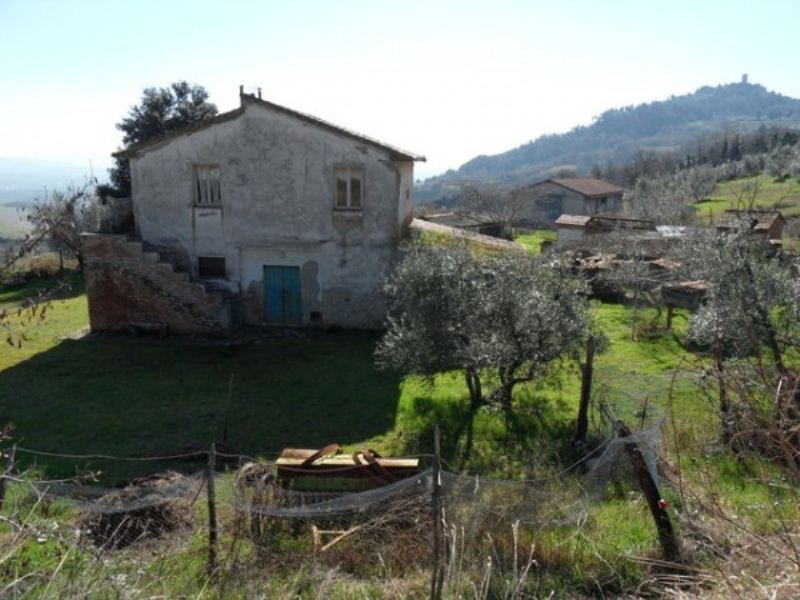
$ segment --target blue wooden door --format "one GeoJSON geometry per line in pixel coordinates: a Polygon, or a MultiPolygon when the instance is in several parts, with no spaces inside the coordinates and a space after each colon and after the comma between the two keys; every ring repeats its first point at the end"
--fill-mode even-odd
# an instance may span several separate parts
{"type": "Polygon", "coordinates": [[[272,266],[264,266],[264,297],[266,321],[270,323],[281,324],[299,324],[302,320],[302,306],[300,284],[300,267],[272,266]]]}

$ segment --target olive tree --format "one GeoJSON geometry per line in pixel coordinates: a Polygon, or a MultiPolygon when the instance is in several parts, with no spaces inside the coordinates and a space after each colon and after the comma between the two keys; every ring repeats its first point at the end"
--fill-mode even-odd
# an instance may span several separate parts
{"type": "Polygon", "coordinates": [[[784,427],[753,425],[767,423],[771,417],[764,410],[777,389],[797,407],[799,401],[796,375],[790,371],[785,357],[788,347],[797,343],[795,334],[800,313],[796,268],[779,255],[775,255],[766,241],[750,233],[746,223],[741,228],[724,234],[711,231],[699,231],[688,237],[676,251],[686,278],[704,280],[707,285],[706,297],[691,319],[689,336],[691,340],[707,347],[713,358],[718,394],[723,438],[729,441],[741,436],[743,430],[750,432],[767,428],[780,435],[784,427]]]}
{"type": "Polygon", "coordinates": [[[700,202],[706,199],[715,190],[718,180],[718,175],[715,169],[709,166],[698,166],[680,171],[673,177],[682,183],[691,199],[695,202],[700,202]]]}
{"type": "Polygon", "coordinates": [[[586,294],[583,284],[555,263],[520,252],[493,255],[479,253],[462,243],[441,244],[419,241],[410,246],[386,287],[390,301],[385,333],[377,348],[376,357],[379,365],[411,374],[431,377],[439,372],[457,369],[463,371],[470,397],[470,407],[473,413],[483,404],[500,405],[508,416],[512,412],[514,387],[543,376],[556,360],[580,349],[588,334],[586,294]]]}
{"type": "Polygon", "coordinates": [[[657,224],[684,224],[691,221],[694,215],[692,192],[686,181],[673,176],[651,177],[640,176],[637,180],[633,189],[625,194],[625,212],[631,217],[654,220],[657,224]]]}
{"type": "Polygon", "coordinates": [[[765,240],[749,233],[749,227],[743,224],[741,229],[726,233],[699,230],[689,237],[677,251],[683,273],[686,277],[706,281],[708,288],[705,300],[691,320],[690,336],[696,341],[719,347],[728,355],[749,356],[766,349],[776,372],[783,377],[787,374],[784,357],[784,345],[778,332],[792,326],[791,319],[787,319],[793,303],[796,277],[790,265],[775,256],[765,240]]]}

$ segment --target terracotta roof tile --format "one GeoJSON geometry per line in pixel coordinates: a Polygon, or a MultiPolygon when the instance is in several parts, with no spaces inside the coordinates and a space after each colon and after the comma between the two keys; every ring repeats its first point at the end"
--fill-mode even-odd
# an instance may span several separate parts
{"type": "Polygon", "coordinates": [[[736,228],[748,223],[753,231],[768,231],[777,220],[784,220],[782,213],[778,211],[760,210],[756,209],[752,210],[747,210],[727,209],[720,217],[718,223],[718,227],[723,229],[736,228]]]}
{"type": "Polygon", "coordinates": [[[556,225],[567,226],[574,226],[585,227],[592,218],[592,216],[588,215],[575,215],[563,214],[555,221],[556,225]]]}
{"type": "Polygon", "coordinates": [[[555,178],[546,180],[570,190],[575,191],[587,197],[594,197],[621,194],[625,191],[616,185],[591,177],[576,177],[572,178],[555,178]]]}

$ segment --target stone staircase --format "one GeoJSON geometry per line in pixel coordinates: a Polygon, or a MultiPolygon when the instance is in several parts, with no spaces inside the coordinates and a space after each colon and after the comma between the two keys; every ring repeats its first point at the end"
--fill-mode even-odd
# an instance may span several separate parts
{"type": "Polygon", "coordinates": [[[109,331],[129,329],[132,323],[159,323],[167,326],[171,332],[182,334],[227,335],[235,326],[234,319],[236,298],[230,292],[211,288],[204,283],[192,280],[189,274],[144,241],[124,235],[88,234],[81,237],[85,259],[86,283],[92,329],[96,331],[109,331]]]}

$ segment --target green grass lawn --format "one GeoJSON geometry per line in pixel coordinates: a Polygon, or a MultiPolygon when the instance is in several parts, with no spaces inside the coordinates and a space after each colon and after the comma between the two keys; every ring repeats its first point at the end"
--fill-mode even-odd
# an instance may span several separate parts
{"type": "Polygon", "coordinates": [[[541,244],[545,241],[557,241],[557,231],[546,229],[535,230],[522,232],[515,236],[515,241],[525,246],[532,254],[537,255],[541,252],[541,244]]]}
{"type": "MultiPolygon", "coordinates": [[[[800,181],[791,178],[778,183],[773,177],[766,175],[761,175],[756,178],[758,188],[758,192],[755,198],[755,208],[780,210],[787,217],[793,217],[800,216],[800,181]]],[[[747,201],[749,194],[744,194],[744,205],[740,201],[742,194],[743,186],[754,180],[750,178],[745,178],[720,183],[708,200],[695,204],[698,218],[703,223],[716,222],[722,212],[727,209],[748,209],[747,201]]]]}
{"type": "MultiPolygon", "coordinates": [[[[92,336],[70,339],[88,327],[87,306],[79,276],[70,277],[71,289],[52,301],[43,320],[35,319],[20,323],[16,315],[10,317],[13,340],[23,339],[21,349],[5,344],[0,351],[0,422],[14,422],[19,445],[53,452],[128,455],[164,455],[190,448],[202,448],[222,439],[227,416],[227,443],[244,453],[272,457],[284,446],[317,447],[335,441],[354,448],[368,446],[388,452],[430,452],[434,422],[442,423],[445,457],[460,464],[469,425],[466,388],[460,373],[442,374],[432,383],[377,370],[373,363],[376,334],[353,332],[309,333],[306,340],[265,339],[227,346],[190,340],[92,336]],[[230,406],[226,395],[231,374],[234,380],[230,406]]],[[[480,412],[474,422],[475,450],[464,466],[486,472],[512,474],[527,454],[549,452],[552,439],[568,439],[581,384],[575,366],[567,364],[553,377],[518,389],[518,420],[508,430],[496,414],[480,412]],[[498,464],[498,447],[507,447],[511,464],[498,464]]],[[[664,408],[673,368],[683,351],[670,334],[637,343],[631,341],[630,310],[622,305],[596,305],[597,316],[611,343],[608,351],[598,356],[595,389],[620,418],[635,419],[646,404],[654,415],[664,408]]],[[[45,461],[39,463],[58,472],[73,471],[76,467],[101,468],[117,477],[126,477],[141,466],[45,461]]],[[[23,298],[48,285],[42,280],[20,289],[0,292],[0,306],[13,310],[23,298]]],[[[687,403],[686,411],[694,418],[706,409],[701,403],[687,403]]],[[[678,399],[683,399],[690,378],[678,377],[678,399]]]]}
{"type": "MultiPolygon", "coordinates": [[[[367,447],[391,453],[430,452],[434,422],[443,428],[443,455],[448,467],[505,478],[559,474],[557,481],[577,483],[576,471],[561,472],[577,458],[570,444],[581,383],[574,363],[566,363],[549,379],[517,388],[515,416],[507,424],[498,412],[480,411],[471,424],[466,406],[467,390],[460,373],[442,373],[431,382],[376,370],[372,360],[377,334],[353,332],[309,332],[305,340],[258,339],[238,344],[206,343],[194,340],[71,335],[87,328],[87,306],[78,275],[68,278],[73,287],[51,303],[44,320],[20,323],[12,318],[12,336],[26,336],[21,349],[5,344],[0,352],[0,423],[13,422],[18,446],[59,453],[101,453],[122,456],[165,455],[222,441],[227,416],[227,444],[245,454],[272,458],[285,446],[318,447],[336,440],[351,449],[367,447]],[[464,448],[470,426],[474,435],[473,451],[465,461],[464,448]],[[235,377],[230,404],[226,397],[231,374],[235,377]]],[[[695,358],[680,345],[687,328],[687,314],[677,313],[670,333],[653,326],[654,310],[639,311],[639,341],[632,341],[633,310],[625,305],[593,303],[597,325],[608,338],[608,348],[596,357],[592,427],[596,439],[611,433],[599,418],[600,408],[636,429],[665,419],[665,455],[689,483],[722,499],[741,521],[764,533],[774,532],[780,523],[762,508],[779,502],[788,519],[798,519],[796,506],[779,497],[780,490],[761,482],[779,478],[778,469],[757,461],[751,465],[714,449],[719,427],[714,408],[697,384],[697,373],[685,362],[695,358]]],[[[655,529],[639,493],[625,489],[618,495],[591,505],[591,516],[578,535],[570,528],[540,528],[535,541],[543,566],[542,577],[555,589],[586,589],[587,581],[622,580],[634,586],[642,575],[641,567],[629,558],[655,552],[655,529]]],[[[103,484],[167,468],[200,469],[201,463],[130,463],[38,457],[35,465],[48,474],[69,474],[88,469],[101,471],[103,484]]],[[[0,291],[0,308],[16,309],[24,297],[53,283],[38,281],[20,289],[0,291]]],[[[22,467],[34,465],[32,457],[20,454],[22,467]]],[[[666,490],[671,501],[677,502],[676,492],[666,490]]]]}

